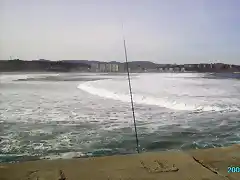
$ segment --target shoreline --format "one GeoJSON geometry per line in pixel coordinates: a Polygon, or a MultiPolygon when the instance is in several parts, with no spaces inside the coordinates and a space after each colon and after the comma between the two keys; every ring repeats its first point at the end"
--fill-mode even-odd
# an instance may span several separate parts
{"type": "Polygon", "coordinates": [[[69,159],[51,160],[43,160],[14,163],[11,164],[7,163],[0,163],[0,179],[7,180],[19,180],[17,179],[26,180],[59,180],[59,178],[65,176],[67,180],[91,179],[92,180],[105,180],[109,179],[114,180],[118,179],[131,180],[151,179],[152,180],[176,180],[174,179],[183,180],[225,180],[236,180],[240,179],[240,173],[228,173],[228,167],[240,167],[240,144],[236,144],[228,147],[221,147],[217,148],[193,150],[173,152],[150,152],[128,155],[119,155],[99,157],[69,159]]]}

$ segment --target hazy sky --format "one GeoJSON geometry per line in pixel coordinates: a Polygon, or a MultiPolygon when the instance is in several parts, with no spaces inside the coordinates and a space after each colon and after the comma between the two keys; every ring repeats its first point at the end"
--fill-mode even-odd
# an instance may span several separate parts
{"type": "Polygon", "coordinates": [[[0,59],[9,59],[10,56],[22,59],[37,59],[41,58],[53,60],[70,59],[83,59],[105,61],[124,61],[122,37],[122,21],[124,24],[124,33],[126,38],[128,49],[129,61],[138,60],[148,60],[160,63],[187,63],[210,62],[220,62],[240,64],[240,0],[0,0],[0,59]]]}

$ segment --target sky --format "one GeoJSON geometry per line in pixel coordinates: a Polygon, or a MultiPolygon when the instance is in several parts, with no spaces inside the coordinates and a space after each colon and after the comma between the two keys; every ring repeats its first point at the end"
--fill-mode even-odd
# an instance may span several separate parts
{"type": "Polygon", "coordinates": [[[240,0],[66,0],[0,0],[0,59],[4,60],[12,58],[17,58],[27,60],[43,59],[54,60],[88,60],[111,61],[124,61],[123,34],[126,40],[129,61],[151,61],[159,63],[210,63],[220,62],[234,64],[240,64],[240,0]]]}

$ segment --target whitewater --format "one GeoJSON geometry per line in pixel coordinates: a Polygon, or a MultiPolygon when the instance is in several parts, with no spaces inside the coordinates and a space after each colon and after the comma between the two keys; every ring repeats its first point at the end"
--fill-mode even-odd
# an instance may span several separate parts
{"type": "MultiPolygon", "coordinates": [[[[239,106],[240,102],[238,98],[235,98],[239,95],[238,88],[239,88],[238,81],[234,82],[219,80],[219,83],[211,79],[201,79],[204,75],[202,74],[181,74],[143,74],[140,76],[132,79],[133,93],[133,98],[135,103],[158,106],[175,110],[198,111],[240,111],[239,106]],[[226,86],[230,85],[236,88],[229,90],[226,86]],[[225,83],[225,87],[221,85],[221,83],[225,83]],[[196,76],[200,78],[196,79],[196,76]]],[[[126,84],[127,79],[118,80],[114,79],[104,80],[79,84],[78,88],[94,95],[102,97],[126,102],[130,102],[129,89],[127,82],[126,84]]]]}

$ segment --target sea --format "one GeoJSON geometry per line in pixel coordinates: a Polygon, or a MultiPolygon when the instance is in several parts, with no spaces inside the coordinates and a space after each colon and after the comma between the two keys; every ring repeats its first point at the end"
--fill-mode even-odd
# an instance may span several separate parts
{"type": "MultiPolygon", "coordinates": [[[[127,75],[123,73],[108,74],[94,73],[1,73],[0,78],[0,162],[13,162],[43,159],[62,159],[97,156],[107,156],[119,154],[136,154],[136,140],[129,91],[127,75]]],[[[240,143],[240,79],[215,77],[202,73],[131,73],[131,81],[136,121],[136,126],[140,152],[167,151],[177,151],[193,149],[200,149],[227,146],[240,143]]]]}

